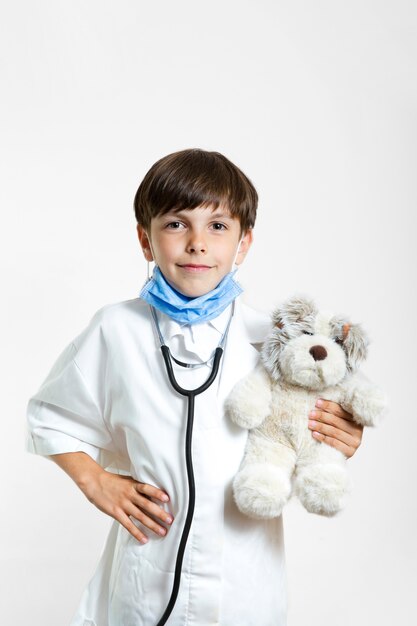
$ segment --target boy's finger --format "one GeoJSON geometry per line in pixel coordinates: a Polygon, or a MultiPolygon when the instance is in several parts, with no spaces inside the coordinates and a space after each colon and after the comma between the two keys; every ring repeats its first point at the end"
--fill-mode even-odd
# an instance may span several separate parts
{"type": "Polygon", "coordinates": [[[154,497],[159,500],[165,502],[169,501],[169,496],[165,492],[158,488],[148,484],[137,481],[135,483],[135,487],[138,492],[149,497],[154,497]]]}
{"type": "Polygon", "coordinates": [[[316,402],[316,407],[326,412],[337,416],[349,421],[353,421],[352,415],[343,409],[338,403],[319,398],[316,402]]]}
{"type": "Polygon", "coordinates": [[[344,419],[337,416],[333,413],[330,413],[323,410],[315,409],[309,413],[308,417],[313,420],[329,424],[352,435],[356,430],[355,423],[344,419]]]}
{"type": "Polygon", "coordinates": [[[320,422],[313,420],[309,420],[308,428],[314,432],[317,432],[324,436],[326,436],[339,441],[344,444],[350,447],[355,446],[356,448],[356,442],[353,436],[349,433],[331,425],[320,422]]]}
{"type": "Polygon", "coordinates": [[[132,504],[127,511],[128,515],[133,517],[140,522],[145,526],[160,536],[165,536],[167,532],[166,528],[159,525],[151,518],[146,515],[140,508],[132,504]]]}
{"type": "Polygon", "coordinates": [[[321,442],[331,446],[343,453],[346,458],[350,458],[353,455],[352,448],[339,440],[329,436],[323,434],[318,432],[314,432],[313,435],[316,439],[321,442]]]}
{"type": "Polygon", "coordinates": [[[166,523],[171,524],[173,520],[173,517],[157,504],[138,494],[133,494],[132,500],[133,504],[141,509],[146,511],[151,514],[158,519],[166,523]]]}
{"type": "Polygon", "coordinates": [[[120,511],[115,518],[129,533],[141,543],[144,544],[148,542],[148,539],[145,534],[140,531],[137,527],[123,511],[120,511]]]}

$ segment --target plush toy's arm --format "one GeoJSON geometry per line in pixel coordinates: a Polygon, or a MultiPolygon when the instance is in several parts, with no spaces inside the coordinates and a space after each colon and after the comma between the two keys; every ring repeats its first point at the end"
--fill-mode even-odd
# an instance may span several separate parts
{"type": "Polygon", "coordinates": [[[344,386],[344,398],[341,404],[343,408],[351,414],[356,422],[364,426],[374,426],[380,421],[387,404],[386,396],[372,383],[361,373],[356,373],[349,377],[344,386]]]}
{"type": "Polygon", "coordinates": [[[258,364],[256,368],[246,377],[238,382],[233,388],[225,403],[225,410],[228,417],[235,423],[243,428],[250,429],[254,428],[260,425],[270,412],[271,396],[271,384],[269,376],[262,364],[258,364]]]}

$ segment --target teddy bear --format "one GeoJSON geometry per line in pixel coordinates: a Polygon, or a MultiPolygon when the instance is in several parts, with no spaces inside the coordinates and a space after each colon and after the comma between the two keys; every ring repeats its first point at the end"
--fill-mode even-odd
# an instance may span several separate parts
{"type": "Polygon", "coordinates": [[[226,415],[237,425],[249,430],[244,456],[233,482],[233,495],[238,508],[243,513],[255,519],[269,519],[279,516],[290,495],[296,495],[308,512],[332,517],[343,508],[350,485],[346,465],[346,458],[342,452],[313,438],[308,427],[308,415],[319,397],[339,403],[361,425],[374,427],[383,414],[386,404],[385,395],[359,371],[359,367],[366,357],[369,342],[366,334],[359,324],[353,324],[344,316],[318,310],[313,300],[304,296],[294,296],[272,312],[273,326],[262,347],[258,365],[248,376],[236,384],[225,402],[226,415]]]}

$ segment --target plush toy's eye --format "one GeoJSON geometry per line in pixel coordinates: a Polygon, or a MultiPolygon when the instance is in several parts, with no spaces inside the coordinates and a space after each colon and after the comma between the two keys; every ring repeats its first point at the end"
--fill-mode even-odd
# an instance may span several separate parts
{"type": "Polygon", "coordinates": [[[313,333],[311,332],[309,332],[305,330],[302,331],[302,333],[308,335],[313,336],[313,333]]]}
{"type": "Polygon", "coordinates": [[[334,342],[340,345],[343,345],[343,339],[336,337],[335,339],[334,337],[334,342]]]}

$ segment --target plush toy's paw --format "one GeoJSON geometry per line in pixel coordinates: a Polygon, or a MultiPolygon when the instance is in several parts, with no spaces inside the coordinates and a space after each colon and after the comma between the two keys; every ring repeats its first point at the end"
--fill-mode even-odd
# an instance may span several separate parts
{"type": "Polygon", "coordinates": [[[333,516],[343,508],[345,497],[349,490],[350,485],[348,475],[345,468],[335,465],[328,464],[324,465],[316,464],[304,468],[298,472],[295,480],[294,489],[296,494],[307,511],[320,515],[333,516]]]}
{"type": "Polygon", "coordinates": [[[259,366],[245,378],[237,383],[233,388],[224,405],[226,415],[236,424],[247,429],[253,429],[260,425],[268,415],[270,411],[271,393],[268,375],[262,367],[259,366]]]}
{"type": "Polygon", "coordinates": [[[377,388],[369,385],[365,387],[361,387],[354,392],[351,402],[352,412],[354,418],[356,422],[365,426],[375,426],[380,420],[386,408],[387,403],[385,395],[377,388]]]}
{"type": "Polygon", "coordinates": [[[288,499],[291,491],[291,484],[288,475],[281,469],[273,465],[264,463],[262,464],[252,464],[248,465],[236,475],[233,485],[233,489],[235,501],[240,511],[250,517],[257,519],[270,519],[281,515],[282,510],[288,499]]]}
{"type": "Polygon", "coordinates": [[[269,403],[263,402],[264,406],[260,406],[260,402],[253,402],[249,398],[244,400],[238,397],[236,403],[236,396],[226,400],[225,407],[225,415],[234,422],[234,423],[242,428],[249,429],[255,428],[261,424],[267,416],[269,411],[269,403]]]}

